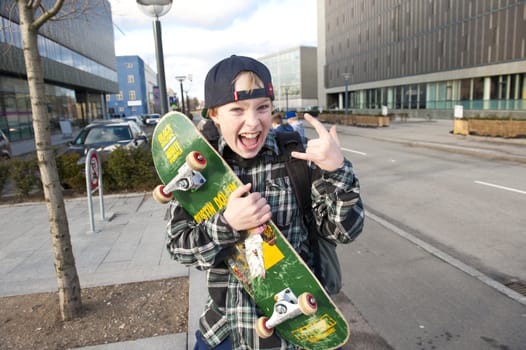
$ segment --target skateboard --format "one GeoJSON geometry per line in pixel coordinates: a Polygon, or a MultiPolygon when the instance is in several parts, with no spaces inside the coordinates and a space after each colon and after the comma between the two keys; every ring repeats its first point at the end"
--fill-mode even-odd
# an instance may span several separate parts
{"type": "MultiPolygon", "coordinates": [[[[229,268],[253,299],[264,315],[258,319],[254,326],[259,337],[270,337],[275,330],[280,336],[296,346],[307,349],[334,349],[346,343],[350,333],[347,322],[311,271],[271,220],[265,224],[244,233],[242,238],[227,261],[229,268]]],[[[170,112],[161,118],[153,133],[152,140],[152,151],[154,166],[163,185],[157,186],[153,192],[154,198],[161,203],[166,203],[173,198],[198,222],[211,217],[226,206],[229,195],[242,183],[224,160],[202,135],[191,120],[179,112],[170,112]]]]}

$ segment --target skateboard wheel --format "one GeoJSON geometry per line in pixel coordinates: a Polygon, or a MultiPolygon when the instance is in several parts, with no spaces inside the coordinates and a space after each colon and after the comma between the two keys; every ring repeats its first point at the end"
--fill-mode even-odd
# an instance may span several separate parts
{"type": "Polygon", "coordinates": [[[154,190],[152,194],[154,199],[154,200],[161,204],[165,204],[169,202],[172,198],[172,194],[170,193],[166,194],[164,191],[165,186],[163,185],[158,185],[154,190]]]}
{"type": "Polygon", "coordinates": [[[318,305],[317,304],[316,300],[312,294],[310,293],[302,293],[298,298],[298,306],[301,312],[305,315],[310,315],[314,314],[317,310],[318,305]]]}
{"type": "Polygon", "coordinates": [[[260,317],[256,322],[255,329],[258,336],[263,339],[269,338],[273,333],[273,328],[267,328],[266,323],[269,319],[266,317],[260,317]]]}
{"type": "Polygon", "coordinates": [[[200,171],[204,169],[206,166],[206,159],[201,153],[196,151],[193,151],[188,154],[186,158],[186,162],[189,166],[192,169],[196,171],[200,171]]]}

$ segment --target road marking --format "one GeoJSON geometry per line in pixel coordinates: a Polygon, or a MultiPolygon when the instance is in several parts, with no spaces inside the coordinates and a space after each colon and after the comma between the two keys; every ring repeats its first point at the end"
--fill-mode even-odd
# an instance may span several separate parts
{"type": "Polygon", "coordinates": [[[526,297],[481,272],[433,246],[385,220],[373,214],[369,211],[366,211],[366,216],[370,218],[391,231],[422,248],[431,254],[471,276],[476,278],[485,284],[495,289],[503,294],[520,303],[526,306],[526,297]]]}
{"type": "Polygon", "coordinates": [[[526,194],[526,191],[524,191],[512,188],[490,183],[479,181],[473,181],[477,184],[483,185],[496,188],[518,193],[522,194],[526,194]]]}
{"type": "Polygon", "coordinates": [[[344,148],[342,147],[341,149],[347,152],[353,153],[365,156],[368,154],[363,152],[362,152],[346,148],[344,148]]]}

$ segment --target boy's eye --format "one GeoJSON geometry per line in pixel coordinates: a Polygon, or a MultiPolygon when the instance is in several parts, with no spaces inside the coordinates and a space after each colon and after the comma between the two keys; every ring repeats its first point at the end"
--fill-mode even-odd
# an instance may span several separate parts
{"type": "Polygon", "coordinates": [[[260,111],[264,111],[270,108],[270,104],[264,104],[258,107],[259,112],[260,111]]]}

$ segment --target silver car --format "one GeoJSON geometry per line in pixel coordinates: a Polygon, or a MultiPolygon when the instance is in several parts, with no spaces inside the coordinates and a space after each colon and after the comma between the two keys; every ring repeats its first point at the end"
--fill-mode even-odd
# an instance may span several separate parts
{"type": "Polygon", "coordinates": [[[81,157],[78,163],[83,164],[85,160],[85,156],[90,148],[96,149],[100,152],[107,154],[119,147],[132,148],[143,147],[148,148],[148,140],[146,135],[142,129],[133,121],[111,120],[97,121],[90,124],[83,128],[75,139],[69,143],[69,146],[65,153],[76,153],[81,157]]]}

